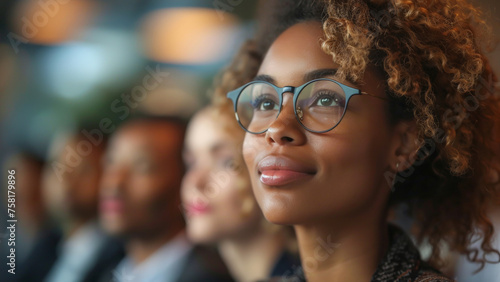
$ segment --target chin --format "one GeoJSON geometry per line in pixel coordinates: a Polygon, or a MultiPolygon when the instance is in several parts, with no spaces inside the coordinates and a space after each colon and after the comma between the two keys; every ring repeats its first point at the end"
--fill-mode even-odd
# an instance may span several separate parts
{"type": "Polygon", "coordinates": [[[218,239],[218,236],[212,232],[211,228],[206,228],[203,226],[197,226],[192,224],[187,226],[186,233],[190,241],[197,244],[210,244],[217,243],[218,239]]]}
{"type": "Polygon", "coordinates": [[[273,224],[280,225],[292,225],[296,224],[295,220],[294,220],[288,216],[282,216],[275,212],[267,212],[263,214],[265,215],[264,216],[267,221],[273,224]]]}
{"type": "Polygon", "coordinates": [[[115,216],[111,215],[101,214],[100,218],[99,219],[99,223],[103,230],[108,234],[114,236],[121,236],[124,231],[126,226],[124,222],[115,216]]]}
{"type": "Polygon", "coordinates": [[[290,226],[291,225],[298,225],[306,223],[311,222],[311,218],[307,218],[301,214],[296,214],[297,211],[290,210],[286,209],[272,209],[264,211],[264,216],[267,221],[274,224],[290,226]]]}
{"type": "Polygon", "coordinates": [[[294,225],[299,223],[303,221],[301,214],[296,214],[300,211],[300,207],[291,204],[290,200],[280,196],[282,195],[268,195],[262,195],[258,198],[258,202],[264,216],[266,220],[273,224],[284,225],[294,225]]]}
{"type": "Polygon", "coordinates": [[[104,231],[108,234],[114,236],[120,236],[124,233],[122,227],[118,225],[104,222],[102,222],[101,225],[104,231]]]}

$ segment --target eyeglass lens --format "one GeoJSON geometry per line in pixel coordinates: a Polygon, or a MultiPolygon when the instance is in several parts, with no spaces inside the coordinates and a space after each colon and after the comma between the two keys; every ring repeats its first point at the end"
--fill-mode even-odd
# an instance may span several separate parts
{"type": "MultiPolygon", "coordinates": [[[[332,81],[326,80],[318,80],[309,83],[301,90],[297,98],[296,105],[296,115],[299,121],[303,126],[312,131],[323,131],[328,130],[336,126],[340,121],[344,113],[346,101],[346,95],[340,85],[332,81]]],[[[267,130],[274,120],[277,118],[280,111],[280,98],[281,94],[272,85],[262,82],[256,82],[250,84],[241,91],[237,103],[237,113],[241,124],[250,132],[255,133],[259,133],[267,130]]]]}

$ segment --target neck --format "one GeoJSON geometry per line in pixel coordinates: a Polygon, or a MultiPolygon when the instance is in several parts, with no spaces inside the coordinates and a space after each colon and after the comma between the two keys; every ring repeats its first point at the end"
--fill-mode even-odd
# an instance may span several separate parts
{"type": "Polygon", "coordinates": [[[78,218],[80,219],[76,219],[68,220],[66,223],[62,224],[63,237],[67,239],[72,237],[76,233],[85,225],[91,222],[93,220],[86,218],[78,218]]]}
{"type": "Polygon", "coordinates": [[[143,262],[147,259],[163,246],[169,242],[183,230],[182,228],[166,228],[163,232],[159,232],[153,236],[136,236],[127,240],[126,247],[127,255],[131,258],[133,262],[137,265],[143,262]]]}
{"type": "Polygon", "coordinates": [[[333,222],[325,222],[308,225],[297,225],[295,228],[298,240],[302,264],[307,280],[312,282],[321,281],[370,281],[379,263],[385,254],[388,247],[388,243],[387,224],[384,216],[365,216],[340,224],[333,222]]]}
{"type": "Polygon", "coordinates": [[[268,278],[274,265],[278,259],[285,247],[285,235],[281,230],[274,233],[269,233],[264,227],[260,227],[256,232],[225,240],[219,244],[219,251],[230,272],[237,281],[253,281],[262,280],[268,278]]]}

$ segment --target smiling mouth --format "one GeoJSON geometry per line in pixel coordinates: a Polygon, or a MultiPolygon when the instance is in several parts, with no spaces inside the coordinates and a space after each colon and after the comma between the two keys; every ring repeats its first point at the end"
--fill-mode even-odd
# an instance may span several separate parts
{"type": "Polygon", "coordinates": [[[278,156],[267,156],[260,161],[258,165],[258,172],[261,183],[262,183],[268,186],[282,186],[293,183],[310,179],[316,174],[316,170],[312,167],[305,164],[286,157],[278,156]]]}
{"type": "Polygon", "coordinates": [[[282,186],[296,182],[309,179],[315,175],[312,173],[301,172],[290,170],[284,169],[274,170],[265,170],[260,173],[260,181],[264,184],[270,186],[282,186]]]}

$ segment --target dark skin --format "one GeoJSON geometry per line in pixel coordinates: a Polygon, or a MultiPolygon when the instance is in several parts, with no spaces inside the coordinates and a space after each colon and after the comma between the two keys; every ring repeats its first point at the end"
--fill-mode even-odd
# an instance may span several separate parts
{"type": "MultiPolygon", "coordinates": [[[[59,157],[59,162],[72,169],[62,174],[60,185],[55,185],[49,189],[57,189],[57,194],[60,197],[49,198],[52,206],[53,212],[64,215],[62,219],[63,230],[66,237],[70,236],[82,226],[95,219],[97,215],[99,184],[102,174],[101,160],[105,151],[102,146],[93,146],[90,154],[86,156],[81,155],[81,161],[78,165],[74,166],[66,162],[71,158],[68,155],[68,150],[63,150],[59,157]]],[[[80,135],[75,135],[65,144],[64,148],[70,148],[76,152],[80,142],[88,142],[86,138],[80,135]]]]}
{"type": "Polygon", "coordinates": [[[18,175],[23,175],[23,177],[18,178],[16,182],[17,202],[16,208],[19,217],[23,219],[20,223],[29,235],[35,235],[42,228],[45,221],[45,208],[43,204],[41,186],[41,176],[43,164],[35,160],[28,155],[22,154],[17,155],[8,162],[8,168],[15,168],[18,175]]]}
{"type": "Polygon", "coordinates": [[[184,224],[179,206],[180,202],[179,190],[183,174],[183,167],[181,155],[183,140],[183,132],[177,124],[161,121],[137,121],[124,125],[112,139],[107,153],[104,178],[101,184],[101,197],[100,205],[102,225],[109,233],[124,237],[127,241],[126,245],[129,254],[136,263],[140,263],[184,229],[184,224]]]}
{"type": "MultiPolygon", "coordinates": [[[[266,218],[273,223],[294,225],[298,239],[302,262],[308,281],[369,281],[386,251],[388,244],[386,209],[390,188],[384,176],[385,172],[406,169],[403,165],[416,151],[416,131],[413,122],[401,122],[395,125],[389,123],[387,105],[384,100],[368,96],[355,96],[350,100],[346,115],[336,128],[326,133],[312,133],[304,129],[297,121],[293,111],[292,95],[286,92],[283,97],[283,107],[281,113],[265,133],[256,135],[247,133],[243,147],[245,161],[250,171],[253,189],[259,204],[266,218]],[[300,164],[299,171],[307,171],[307,176],[283,185],[269,186],[261,181],[262,172],[259,168],[259,162],[270,156],[284,160],[288,163],[300,164]],[[327,243],[328,247],[321,246],[320,241],[327,243]]],[[[266,55],[257,75],[272,81],[276,86],[299,86],[310,80],[318,70],[335,70],[338,66],[320,49],[320,39],[323,35],[321,22],[306,22],[294,25],[278,37],[266,55]]],[[[385,97],[384,83],[380,75],[372,68],[368,66],[362,83],[358,85],[342,80],[331,74],[323,77],[330,78],[373,95],[385,97]]]]}

